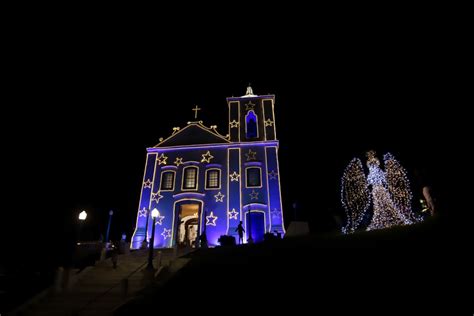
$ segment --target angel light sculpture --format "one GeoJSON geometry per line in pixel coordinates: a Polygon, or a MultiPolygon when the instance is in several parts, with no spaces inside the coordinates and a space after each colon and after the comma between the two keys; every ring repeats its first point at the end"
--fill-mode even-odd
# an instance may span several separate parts
{"type": "Polygon", "coordinates": [[[379,160],[376,156],[375,150],[367,152],[367,165],[369,172],[366,178],[361,160],[357,158],[352,159],[346,168],[342,177],[341,196],[342,203],[347,215],[347,223],[343,230],[344,233],[350,233],[363,226],[367,230],[372,230],[386,228],[393,226],[412,224],[421,220],[411,211],[411,202],[412,196],[405,170],[391,153],[384,154],[384,170],[381,169],[379,160]],[[372,215],[368,211],[372,203],[372,215]]]}

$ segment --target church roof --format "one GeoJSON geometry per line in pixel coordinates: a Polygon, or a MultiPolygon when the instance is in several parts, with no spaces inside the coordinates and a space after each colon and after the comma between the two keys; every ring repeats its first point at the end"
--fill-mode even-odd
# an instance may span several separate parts
{"type": "Polygon", "coordinates": [[[231,143],[228,139],[216,131],[217,126],[206,127],[201,120],[197,122],[188,122],[187,126],[181,129],[179,128],[173,128],[173,134],[167,138],[163,140],[160,139],[160,143],[159,143],[152,148],[163,147],[182,146],[191,145],[210,144],[227,143],[231,143]]]}

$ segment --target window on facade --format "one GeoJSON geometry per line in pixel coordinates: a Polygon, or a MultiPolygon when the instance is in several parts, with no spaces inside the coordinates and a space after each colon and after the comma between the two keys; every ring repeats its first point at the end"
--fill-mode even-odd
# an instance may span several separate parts
{"type": "Polygon", "coordinates": [[[220,186],[220,171],[218,170],[209,170],[208,172],[207,170],[206,188],[212,189],[213,188],[219,188],[220,186]]]}
{"type": "Polygon", "coordinates": [[[169,172],[164,172],[162,176],[161,188],[159,189],[164,190],[172,190],[174,186],[174,176],[175,176],[174,172],[173,172],[167,171],[169,172]]]}
{"type": "Polygon", "coordinates": [[[183,179],[184,183],[183,188],[186,189],[197,189],[197,174],[198,168],[196,167],[188,167],[184,169],[184,175],[183,179]]]}
{"type": "Polygon", "coordinates": [[[246,116],[246,137],[249,138],[257,138],[258,136],[258,130],[257,117],[254,111],[249,111],[247,115],[246,116]]]}
{"type": "Polygon", "coordinates": [[[246,181],[247,187],[260,187],[261,185],[261,169],[257,167],[253,167],[251,168],[247,168],[246,171],[246,181]]]}

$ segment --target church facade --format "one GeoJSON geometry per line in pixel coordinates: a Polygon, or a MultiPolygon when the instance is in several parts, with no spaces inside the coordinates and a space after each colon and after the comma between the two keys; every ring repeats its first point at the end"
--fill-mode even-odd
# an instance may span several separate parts
{"type": "Polygon", "coordinates": [[[174,128],[171,136],[161,140],[156,146],[148,148],[135,229],[132,239],[131,249],[137,249],[150,240],[152,229],[155,229],[154,248],[172,247],[176,245],[194,245],[205,236],[209,247],[219,245],[218,238],[223,235],[235,236],[238,242],[238,234],[236,230],[241,221],[245,230],[243,242],[257,242],[262,241],[266,232],[285,234],[284,229],[278,158],[279,143],[276,136],[274,109],[275,95],[254,95],[250,86],[245,96],[227,98],[229,114],[228,135],[224,136],[218,133],[216,126],[206,127],[202,121],[189,122],[184,128],[174,128]],[[154,227],[151,215],[153,209],[159,210],[154,227]]]}

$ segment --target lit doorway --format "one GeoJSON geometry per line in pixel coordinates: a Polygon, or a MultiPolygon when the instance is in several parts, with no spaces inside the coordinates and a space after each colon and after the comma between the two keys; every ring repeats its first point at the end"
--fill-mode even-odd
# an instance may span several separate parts
{"type": "Polygon", "coordinates": [[[178,208],[177,236],[176,237],[177,243],[179,247],[195,247],[197,238],[198,238],[200,226],[199,225],[200,203],[192,203],[188,202],[179,205],[178,208]]]}

